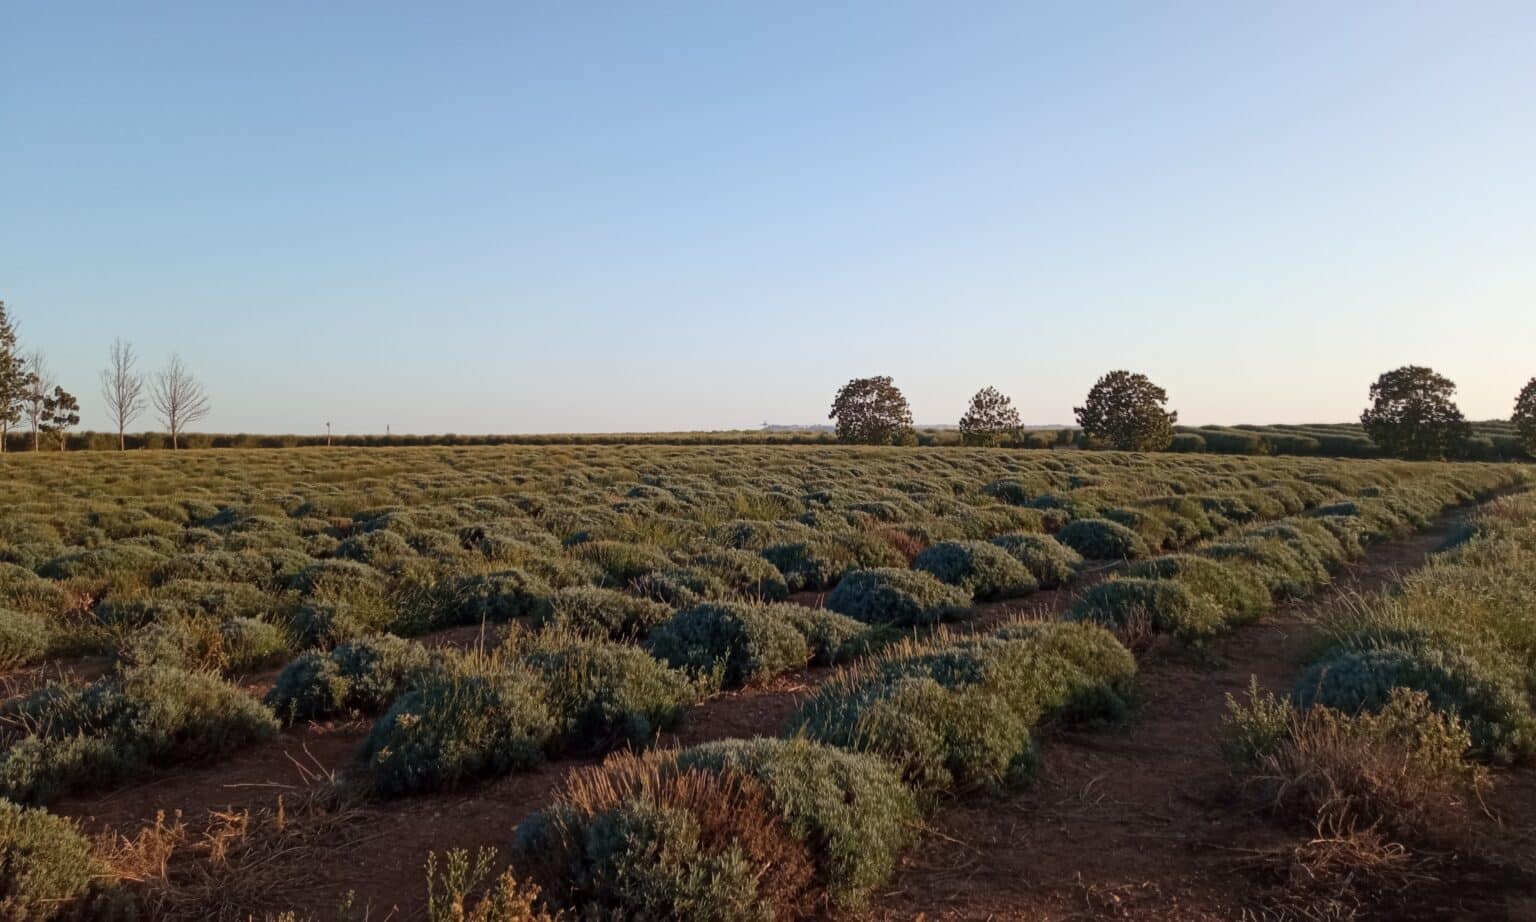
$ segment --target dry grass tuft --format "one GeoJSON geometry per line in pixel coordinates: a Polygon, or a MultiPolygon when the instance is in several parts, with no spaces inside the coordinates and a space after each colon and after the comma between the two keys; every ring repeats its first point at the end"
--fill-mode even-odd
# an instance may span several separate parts
{"type": "Polygon", "coordinates": [[[130,838],[107,832],[97,841],[97,852],[113,878],[123,899],[139,906],[144,917],[171,922],[198,920],[241,922],[280,910],[294,902],[294,896],[321,881],[316,869],[322,866],[328,850],[355,843],[359,808],[334,783],[316,786],[292,801],[281,795],[272,807],[212,812],[198,829],[188,825],[179,812],[170,818],[159,813],[154,824],[130,838]]]}

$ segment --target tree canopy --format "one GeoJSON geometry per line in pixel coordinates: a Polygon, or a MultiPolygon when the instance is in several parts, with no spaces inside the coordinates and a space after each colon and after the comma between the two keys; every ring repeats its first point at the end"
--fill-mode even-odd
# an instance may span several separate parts
{"type": "Polygon", "coordinates": [[[1021,426],[1020,416],[1009,398],[993,387],[989,386],[977,392],[973,397],[966,412],[959,421],[962,444],[984,446],[994,445],[1007,436],[1016,435],[1021,426]]]}
{"type": "Polygon", "coordinates": [[[852,379],[836,393],[829,416],[835,423],[837,437],[841,442],[884,445],[904,443],[912,438],[912,419],[908,402],[889,376],[852,379]]]}
{"type": "Polygon", "coordinates": [[[1528,453],[1536,457],[1536,378],[1532,378],[1523,388],[1517,398],[1512,419],[1518,430],[1528,453]]]}
{"type": "Polygon", "coordinates": [[[1090,391],[1083,406],[1074,409],[1078,423],[1091,442],[1126,451],[1159,451],[1167,448],[1172,442],[1177,413],[1165,411],[1168,394],[1144,375],[1118,369],[1101,377],[1090,391]]]}
{"type": "Polygon", "coordinates": [[[1456,389],[1453,382],[1429,368],[1420,366],[1405,366],[1382,374],[1370,388],[1371,407],[1362,413],[1361,422],[1370,438],[1388,455],[1409,459],[1428,460],[1444,459],[1461,453],[1472,431],[1453,399],[1456,389]]]}

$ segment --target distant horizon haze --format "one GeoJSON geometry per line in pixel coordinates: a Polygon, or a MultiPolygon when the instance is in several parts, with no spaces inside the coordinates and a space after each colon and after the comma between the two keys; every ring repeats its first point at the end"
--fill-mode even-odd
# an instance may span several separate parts
{"type": "MultiPolygon", "coordinates": [[[[1066,424],[1097,377],[1119,367],[1148,374],[1188,425],[1357,420],[1375,376],[1404,364],[1428,365],[1455,381],[1468,419],[1505,419],[1536,362],[1536,4],[1505,2],[1435,5],[1045,3],[522,6],[468,1],[430,8],[397,2],[124,5],[89,2],[9,5],[0,36],[0,297],[82,407],[82,429],[110,430],[97,385],[113,337],[131,340],[151,373],[174,351],[206,385],[213,411],[192,429],[222,433],[352,434],[660,432],[756,428],[766,419],[823,423],[835,390],[854,376],[892,375],[920,421],[954,423],[978,388],[999,387],[1030,424],[1066,424]]],[[[130,429],[160,428],[148,411],[130,429]]]]}

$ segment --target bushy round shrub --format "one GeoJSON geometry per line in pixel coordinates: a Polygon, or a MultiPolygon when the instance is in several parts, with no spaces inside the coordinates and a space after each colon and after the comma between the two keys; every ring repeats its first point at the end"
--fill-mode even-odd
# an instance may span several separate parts
{"type": "Polygon", "coordinates": [[[560,738],[566,747],[586,749],[621,741],[640,746],[652,740],[659,731],[673,727],[696,696],[694,683],[685,675],[666,666],[637,646],[609,641],[543,634],[525,640],[527,647],[520,658],[542,677],[550,707],[561,725],[560,738]]]}
{"type": "Polygon", "coordinates": [[[1424,692],[1432,708],[1455,716],[1468,730],[1478,755],[1497,762],[1509,762],[1536,756],[1536,718],[1513,670],[1499,671],[1461,651],[1439,645],[1433,638],[1403,637],[1374,640],[1357,647],[1338,649],[1306,670],[1298,680],[1293,695],[1302,707],[1321,705],[1349,714],[1386,708],[1396,688],[1424,692]]]}
{"type": "Polygon", "coordinates": [[[77,789],[118,783],[156,767],[213,758],[274,736],[278,728],[275,716],[249,694],[214,675],[152,665],[112,674],[84,687],[51,685],[7,706],[8,717],[29,732],[0,756],[0,794],[19,802],[40,803],[77,789]]]}
{"type": "Polygon", "coordinates": [[[41,614],[52,615],[64,611],[71,604],[66,591],[59,583],[39,577],[32,571],[12,563],[0,562],[0,608],[6,608],[29,614],[41,614]]]}
{"type": "Polygon", "coordinates": [[[972,606],[969,593],[958,587],[945,584],[928,572],[896,568],[881,568],[849,572],[826,598],[826,607],[866,623],[905,626],[930,625],[962,616],[972,606]]]}
{"type": "Polygon", "coordinates": [[[1102,518],[1072,520],[1056,533],[1057,540],[1088,559],[1097,560],[1136,559],[1148,556],[1150,551],[1141,537],[1125,525],[1102,518]]]}
{"type": "Polygon", "coordinates": [[[538,627],[567,629],[583,635],[618,640],[642,638],[672,615],[672,609],[663,603],[613,590],[595,587],[569,587],[556,591],[551,598],[548,610],[537,622],[538,627]]]}
{"type": "Polygon", "coordinates": [[[288,658],[292,651],[291,643],[281,628],[269,622],[247,617],[234,617],[226,620],[219,625],[225,656],[225,670],[232,673],[251,672],[275,666],[288,658]]]}
{"type": "Polygon", "coordinates": [[[344,602],[311,599],[301,604],[292,617],[291,628],[301,646],[327,649],[345,641],[388,631],[394,625],[395,615],[378,603],[355,604],[344,602]]]}
{"type": "Polygon", "coordinates": [[[386,634],[366,637],[340,644],[328,653],[313,651],[301,655],[286,666],[266,698],[266,702],[281,719],[292,721],[324,718],[352,711],[371,713],[385,708],[430,661],[430,653],[420,644],[391,635],[386,634]]]}
{"type": "Polygon", "coordinates": [[[1038,589],[1038,583],[1028,569],[999,546],[979,541],[951,541],[932,545],[916,556],[912,565],[913,569],[928,572],[942,582],[962,588],[978,600],[986,601],[1025,595],[1038,589]]]}
{"type": "Polygon", "coordinates": [[[423,676],[413,689],[399,696],[386,714],[376,722],[362,750],[376,789],[384,795],[393,796],[444,789],[477,777],[497,776],[534,767],[543,760],[545,748],[559,728],[547,702],[545,684],[529,666],[492,657],[473,656],[462,660],[447,660],[423,676]]]}
{"type": "Polygon", "coordinates": [[[122,574],[141,576],[147,581],[149,574],[166,558],[150,549],[136,545],[119,542],[107,546],[69,551],[42,564],[37,571],[40,576],[55,580],[104,578],[122,574]]]}
{"type": "Polygon", "coordinates": [[[651,571],[666,570],[672,566],[672,561],[662,549],[653,545],[606,540],[584,542],[574,545],[569,552],[578,559],[594,563],[604,571],[609,585],[623,587],[651,571]]]}
{"type": "Polygon", "coordinates": [[[780,673],[804,666],[811,656],[806,640],[792,624],[775,612],[774,607],[741,602],[716,602],[699,605],[680,612],[651,633],[648,644],[652,653],[674,667],[704,674],[719,668],[723,684],[733,687],[764,680],[780,673]]]}
{"type": "Polygon", "coordinates": [[[416,556],[416,552],[403,536],[391,531],[380,530],[360,533],[341,541],[334,552],[336,558],[357,562],[380,568],[387,568],[391,565],[416,556]]]}
{"type": "Polygon", "coordinates": [[[1224,562],[1188,554],[1176,554],[1134,564],[1126,571],[1128,576],[1135,578],[1174,580],[1196,593],[1210,598],[1220,606],[1224,623],[1241,623],[1257,619],[1272,607],[1273,602],[1266,584],[1252,568],[1233,562],[1224,562]]]}
{"type": "Polygon", "coordinates": [[[574,770],[549,806],[519,825],[516,838],[520,867],[530,867],[547,900],[579,919],[661,919],[704,922],[801,918],[812,906],[814,867],[808,847],[793,835],[762,784],[743,773],[680,769],[672,759],[613,756],[600,767],[574,770]]]}
{"type": "Polygon", "coordinates": [[[690,567],[675,567],[665,570],[648,573],[635,580],[631,586],[632,591],[643,598],[663,603],[674,608],[684,608],[697,605],[709,599],[721,599],[729,595],[726,584],[710,573],[700,568],[690,567]]]}
{"type": "Polygon", "coordinates": [[[736,772],[752,777],[765,787],[775,808],[787,820],[791,833],[810,846],[817,867],[819,882],[836,904],[847,911],[862,908],[871,892],[892,876],[899,853],[912,841],[919,812],[915,799],[892,766],[881,759],[799,739],[758,739],[715,741],[679,752],[676,763],[684,770],[699,769],[717,773],[736,772]]]}
{"type": "Polygon", "coordinates": [[[1048,535],[1031,533],[1013,533],[992,538],[992,542],[1026,567],[1042,589],[1054,589],[1073,581],[1084,559],[1080,554],[1048,535]]]}
{"type": "Polygon", "coordinates": [[[364,563],[348,560],[322,560],[312,564],[290,579],[290,586],[304,597],[334,602],[355,603],[380,597],[385,592],[386,576],[378,570],[364,563]]]}
{"type": "Polygon", "coordinates": [[[769,607],[771,612],[782,618],[804,637],[810,652],[811,663],[817,665],[829,665],[849,659],[861,652],[870,633],[870,626],[853,618],[825,609],[816,609],[794,604],[776,604],[769,607]]]}
{"type": "Polygon", "coordinates": [[[1156,632],[1171,633],[1186,641],[1200,641],[1218,634],[1224,625],[1223,612],[1219,605],[1209,597],[1192,591],[1176,580],[1137,578],[1107,580],[1086,590],[1067,615],[1074,620],[1090,620],[1115,629],[1135,628],[1139,620],[1144,619],[1147,627],[1156,632]]]}
{"type": "Polygon", "coordinates": [[[781,573],[791,591],[824,589],[838,582],[844,574],[857,566],[854,553],[847,547],[825,539],[771,545],[760,553],[781,573]]]}
{"type": "Polygon", "coordinates": [[[9,669],[32,664],[41,660],[46,652],[48,643],[48,631],[46,623],[37,616],[19,611],[0,609],[0,669],[9,669]]]}
{"type": "Polygon", "coordinates": [[[548,610],[552,590],[544,581],[521,570],[508,569],[487,574],[462,577],[440,584],[436,589],[442,614],[438,626],[475,624],[486,622],[499,622],[529,616],[540,619],[548,610]]]}
{"type": "Polygon", "coordinates": [[[731,594],[750,600],[771,602],[786,599],[789,593],[788,584],[776,567],[758,554],[730,548],[723,548],[696,555],[690,559],[690,566],[706,571],[725,585],[731,594]]]}
{"type": "Polygon", "coordinates": [[[22,922],[44,922],[69,914],[70,902],[86,894],[96,870],[93,853],[89,842],[72,821],[37,808],[27,808],[0,798],[0,919],[22,922]]]}

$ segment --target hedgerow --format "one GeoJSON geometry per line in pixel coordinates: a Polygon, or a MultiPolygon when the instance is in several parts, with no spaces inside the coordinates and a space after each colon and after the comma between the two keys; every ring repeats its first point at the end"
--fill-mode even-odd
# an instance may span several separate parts
{"type": "Polygon", "coordinates": [[[901,626],[930,625],[962,616],[971,606],[970,596],[964,589],[943,583],[925,571],[893,568],[869,569],[848,573],[825,600],[827,608],[869,624],[901,626]]]}

